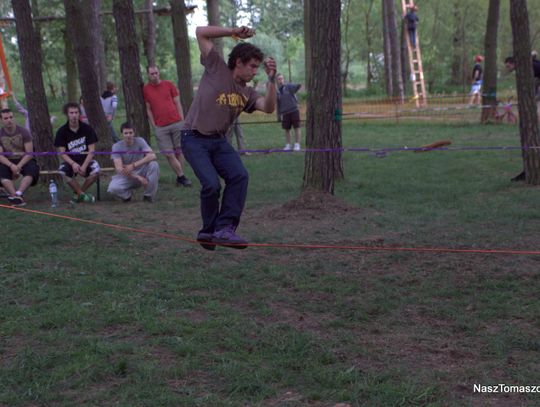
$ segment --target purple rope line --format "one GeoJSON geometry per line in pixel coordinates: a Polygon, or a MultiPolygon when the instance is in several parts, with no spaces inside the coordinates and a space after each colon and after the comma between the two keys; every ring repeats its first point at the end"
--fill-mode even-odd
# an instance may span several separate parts
{"type": "MultiPolygon", "coordinates": [[[[512,151],[519,150],[535,150],[540,149],[540,146],[525,147],[513,146],[470,146],[468,147],[442,147],[436,148],[414,147],[393,147],[371,148],[367,147],[317,148],[309,148],[303,149],[299,152],[314,152],[318,153],[339,152],[388,152],[411,151],[487,151],[508,150],[512,151]]],[[[51,156],[64,154],[71,155],[85,155],[89,153],[43,152],[22,153],[0,152],[0,156],[7,156],[5,157],[15,156],[19,157],[24,155],[37,156],[51,156]]],[[[272,153],[291,154],[298,153],[298,151],[271,148],[269,149],[248,149],[238,150],[239,153],[244,153],[246,152],[253,153],[274,154],[272,153]]],[[[116,154],[120,155],[129,154],[143,154],[147,152],[119,151],[113,152],[102,151],[93,153],[96,155],[109,155],[116,154]]],[[[164,154],[176,153],[178,151],[167,150],[163,150],[158,152],[164,154]]]]}

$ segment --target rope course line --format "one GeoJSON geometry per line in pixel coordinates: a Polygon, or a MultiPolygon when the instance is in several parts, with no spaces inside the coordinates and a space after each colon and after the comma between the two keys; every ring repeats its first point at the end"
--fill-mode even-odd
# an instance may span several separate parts
{"type": "MultiPolygon", "coordinates": [[[[248,247],[288,249],[305,249],[318,250],[322,249],[333,250],[344,250],[370,252],[380,251],[389,252],[443,253],[468,254],[511,255],[540,255],[540,250],[489,249],[484,249],[433,247],[410,247],[388,246],[342,245],[321,244],[267,243],[248,243],[248,247]]],[[[104,222],[84,219],[24,208],[8,206],[0,204],[0,208],[9,209],[29,214],[34,214],[83,223],[119,230],[131,232],[169,239],[181,241],[192,244],[201,244],[196,240],[167,233],[150,231],[145,229],[134,228],[126,226],[111,224],[104,222]]],[[[219,244],[205,242],[203,243],[207,245],[226,246],[219,244]]]]}
{"type": "MultiPolygon", "coordinates": [[[[296,154],[300,152],[377,152],[383,151],[388,152],[413,151],[487,151],[508,150],[512,151],[531,150],[539,150],[540,146],[476,146],[454,147],[438,147],[434,148],[426,147],[411,147],[405,146],[403,147],[352,147],[330,148],[304,148],[299,151],[285,150],[281,148],[257,149],[246,149],[238,150],[238,152],[263,153],[266,154],[280,153],[287,154],[296,154]]],[[[86,155],[89,153],[47,152],[15,153],[9,152],[0,152],[0,156],[22,156],[27,155],[39,157],[39,156],[60,155],[64,154],[69,155],[86,155]]],[[[116,154],[120,155],[127,154],[133,154],[133,151],[118,151],[114,152],[102,151],[95,151],[93,155],[109,155],[116,154]]],[[[160,150],[153,153],[169,154],[176,152],[173,150],[160,150]]],[[[136,153],[141,154],[147,153],[143,151],[136,153]]]]}

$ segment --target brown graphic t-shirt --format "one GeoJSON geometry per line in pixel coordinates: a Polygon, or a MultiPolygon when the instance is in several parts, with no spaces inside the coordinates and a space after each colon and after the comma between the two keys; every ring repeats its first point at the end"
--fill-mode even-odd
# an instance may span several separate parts
{"type": "Polygon", "coordinates": [[[225,134],[231,125],[243,110],[248,113],[254,112],[258,94],[252,87],[238,84],[233,79],[232,72],[213,47],[206,58],[201,55],[201,64],[206,68],[200,82],[198,91],[186,117],[184,128],[196,130],[205,135],[225,134]]]}
{"type": "Polygon", "coordinates": [[[11,160],[15,160],[20,159],[25,151],[24,144],[32,141],[32,137],[29,131],[25,128],[17,125],[14,134],[9,134],[5,128],[0,129],[0,145],[4,152],[15,153],[14,155],[10,155],[5,157],[11,160]]]}

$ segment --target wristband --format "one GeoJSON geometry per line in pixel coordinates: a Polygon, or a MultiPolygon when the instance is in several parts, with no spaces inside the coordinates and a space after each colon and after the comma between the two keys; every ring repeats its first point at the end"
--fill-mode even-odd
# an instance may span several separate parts
{"type": "Polygon", "coordinates": [[[268,82],[273,83],[275,83],[275,75],[272,76],[268,75],[268,82]]]}

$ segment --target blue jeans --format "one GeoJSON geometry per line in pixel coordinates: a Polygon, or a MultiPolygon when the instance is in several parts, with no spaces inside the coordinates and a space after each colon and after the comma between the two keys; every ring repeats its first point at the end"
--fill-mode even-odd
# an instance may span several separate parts
{"type": "Polygon", "coordinates": [[[200,198],[200,206],[203,223],[202,233],[212,233],[225,227],[231,225],[235,227],[239,224],[247,195],[248,179],[248,174],[237,151],[228,143],[225,136],[205,136],[193,130],[183,130],[181,137],[181,146],[184,156],[191,166],[201,185],[200,198]],[[221,189],[220,176],[226,182],[221,203],[219,202],[221,189]]]}

